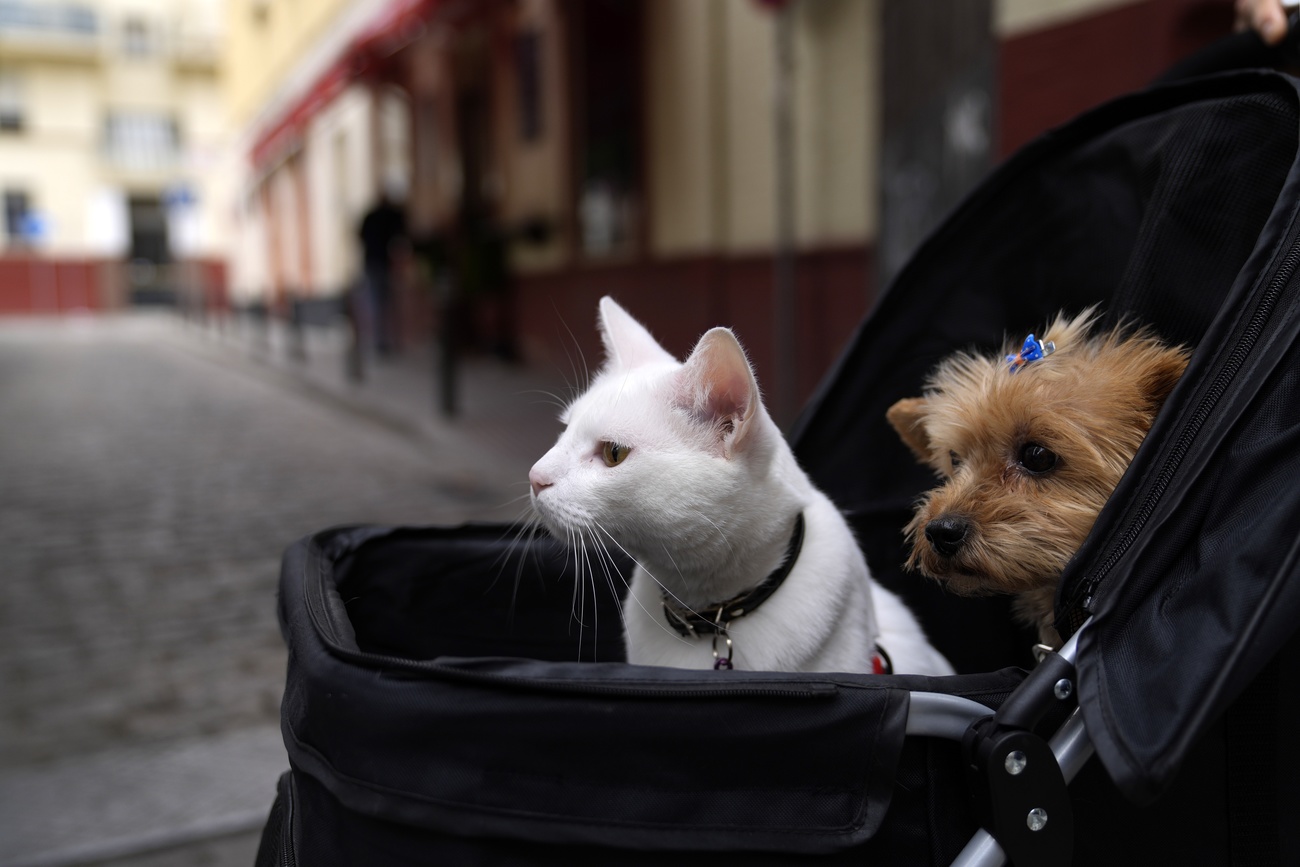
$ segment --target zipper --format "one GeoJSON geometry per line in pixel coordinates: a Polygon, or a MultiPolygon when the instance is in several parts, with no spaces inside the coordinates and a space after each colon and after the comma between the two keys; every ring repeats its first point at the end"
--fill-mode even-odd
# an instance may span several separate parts
{"type": "Polygon", "coordinates": [[[1292,244],[1228,359],[1220,369],[1213,382],[1180,434],[1143,502],[1120,539],[1099,567],[1072,596],[1071,609],[1081,608],[1089,613],[1097,590],[1106,577],[1137,539],[1161,499],[1202,428],[1253,350],[1271,316],[1283,289],[1300,263],[1300,247],[1293,238],[1292,244]]]}
{"type": "Polygon", "coordinates": [[[776,686],[769,683],[753,683],[738,682],[728,686],[717,686],[698,683],[662,684],[653,687],[630,683],[533,679],[465,669],[435,661],[421,661],[386,655],[378,655],[332,647],[333,652],[352,662],[373,666],[376,662],[399,670],[385,675],[397,679],[419,679],[420,675],[436,674],[455,680],[484,685],[525,689],[532,691],[640,698],[739,698],[824,699],[834,697],[840,691],[834,683],[822,681],[776,686]]]}
{"type": "Polygon", "coordinates": [[[294,811],[294,801],[293,792],[294,786],[292,772],[290,772],[287,777],[284,794],[284,810],[280,832],[280,867],[297,867],[297,861],[293,833],[294,811]]]}

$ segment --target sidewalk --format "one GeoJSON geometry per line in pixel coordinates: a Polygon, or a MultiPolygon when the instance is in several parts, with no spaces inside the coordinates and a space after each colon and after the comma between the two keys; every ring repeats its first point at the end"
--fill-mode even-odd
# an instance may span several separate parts
{"type": "MultiPolygon", "coordinates": [[[[456,361],[456,415],[444,415],[437,346],[426,343],[406,347],[392,358],[365,357],[360,380],[348,370],[351,335],[342,319],[329,324],[303,326],[298,338],[282,320],[259,322],[233,317],[218,324],[178,323],[179,335],[200,352],[217,353],[222,362],[251,364],[257,373],[286,379],[298,388],[396,432],[447,450],[465,469],[467,500],[483,503],[519,499],[527,493],[527,470],[550,448],[563,427],[557,419],[564,404],[574,397],[573,384],[585,380],[587,371],[565,372],[506,362],[490,356],[472,356],[456,361]]],[[[513,508],[499,516],[501,520],[514,520],[521,509],[513,508]]]]}
{"type": "Polygon", "coordinates": [[[0,656],[9,702],[10,761],[0,769],[0,867],[162,867],[174,864],[251,866],[279,773],[288,766],[274,712],[283,683],[283,646],[273,619],[274,578],[281,548],[302,534],[338,522],[457,523],[468,520],[514,521],[527,510],[527,471],[559,435],[558,403],[571,395],[562,375],[481,357],[464,360],[459,369],[460,413],[451,419],[439,413],[433,350],[426,345],[368,366],[360,383],[347,375],[348,334],[342,323],[307,327],[299,344],[282,323],[191,323],[167,314],[134,314],[117,318],[0,322],[0,359],[11,373],[4,396],[13,423],[0,456],[8,488],[0,509],[0,535],[7,544],[9,634],[0,656]],[[31,705],[43,726],[22,722],[31,705]]]}

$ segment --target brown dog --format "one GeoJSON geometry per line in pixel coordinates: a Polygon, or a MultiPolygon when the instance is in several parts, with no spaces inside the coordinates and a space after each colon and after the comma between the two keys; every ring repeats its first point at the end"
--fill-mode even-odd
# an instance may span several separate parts
{"type": "Polygon", "coordinates": [[[1098,335],[1090,334],[1096,319],[1091,309],[1076,317],[1058,316],[1038,343],[1031,338],[1004,357],[958,354],[943,361],[927,381],[924,397],[903,399],[890,408],[887,418],[907,445],[945,480],[923,496],[906,531],[913,548],[908,564],[963,595],[1016,594],[1018,616],[1038,629],[1041,642],[1059,648],[1060,638],[1053,626],[1055,589],[1065,565],[1079,548],[1186,366],[1189,353],[1163,344],[1149,332],[1120,328],[1098,335]]]}

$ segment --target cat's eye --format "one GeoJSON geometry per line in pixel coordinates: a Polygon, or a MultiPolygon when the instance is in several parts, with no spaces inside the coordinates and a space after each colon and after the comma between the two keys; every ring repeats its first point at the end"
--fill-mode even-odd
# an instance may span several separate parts
{"type": "Polygon", "coordinates": [[[629,447],[609,441],[602,442],[602,457],[606,466],[613,467],[623,462],[630,450],[629,447]]]}
{"type": "Polygon", "coordinates": [[[1051,471],[1056,467],[1058,458],[1055,453],[1038,443],[1031,442],[1026,444],[1021,448],[1018,458],[1018,463],[1027,471],[1034,474],[1043,474],[1051,471]]]}

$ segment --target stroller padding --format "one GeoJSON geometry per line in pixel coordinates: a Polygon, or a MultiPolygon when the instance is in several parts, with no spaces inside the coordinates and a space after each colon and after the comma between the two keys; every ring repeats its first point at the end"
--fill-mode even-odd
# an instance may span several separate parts
{"type": "MultiPolygon", "coordinates": [[[[449,529],[356,528],[327,531],[290,549],[284,565],[280,610],[292,655],[283,718],[290,758],[351,811],[454,834],[653,849],[827,852],[857,844],[875,834],[889,808],[904,742],[910,689],[935,689],[940,680],[846,675],[692,671],[577,660],[601,652],[594,624],[620,641],[618,616],[607,601],[582,628],[573,622],[572,556],[546,535],[521,541],[502,556],[500,526],[449,529]],[[478,650],[484,641],[496,648],[496,656],[448,656],[478,650]]],[[[943,680],[942,691],[996,705],[1020,680],[1019,671],[943,680]]]]}

